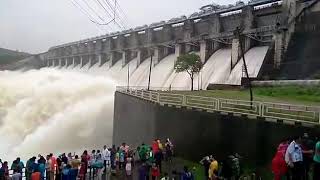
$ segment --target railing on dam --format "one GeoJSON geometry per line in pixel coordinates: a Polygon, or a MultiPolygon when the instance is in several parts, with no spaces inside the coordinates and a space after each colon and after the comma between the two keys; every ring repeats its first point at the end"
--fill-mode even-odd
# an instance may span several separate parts
{"type": "Polygon", "coordinates": [[[189,108],[193,108],[203,110],[210,112],[222,112],[229,113],[242,114],[251,116],[260,117],[278,120],[282,120],[296,122],[316,124],[320,124],[320,107],[314,106],[309,106],[289,104],[274,103],[253,101],[249,101],[230,99],[225,99],[212,97],[200,96],[187,95],[164,91],[160,87],[158,91],[154,89],[149,91],[144,87],[127,87],[119,86],[116,91],[126,94],[163,105],[171,105],[189,108]]]}

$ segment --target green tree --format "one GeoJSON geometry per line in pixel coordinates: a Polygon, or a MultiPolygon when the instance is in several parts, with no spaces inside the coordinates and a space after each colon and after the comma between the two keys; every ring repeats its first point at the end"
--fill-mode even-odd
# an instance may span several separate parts
{"type": "Polygon", "coordinates": [[[174,67],[175,71],[178,73],[186,71],[189,75],[191,80],[191,89],[193,92],[193,87],[194,75],[200,72],[200,71],[202,67],[202,63],[199,55],[198,55],[194,53],[189,53],[191,54],[187,54],[181,55],[178,57],[174,67]]]}

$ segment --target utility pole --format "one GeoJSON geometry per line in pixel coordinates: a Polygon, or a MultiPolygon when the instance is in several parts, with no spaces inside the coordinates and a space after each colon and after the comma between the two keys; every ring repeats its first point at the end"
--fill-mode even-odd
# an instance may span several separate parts
{"type": "Polygon", "coordinates": [[[148,84],[147,90],[149,91],[150,89],[151,75],[152,69],[153,55],[152,49],[151,51],[151,57],[149,71],[148,84]]]}
{"type": "Polygon", "coordinates": [[[245,70],[245,72],[248,83],[250,94],[250,99],[251,107],[252,109],[253,95],[251,81],[250,76],[249,78],[248,70],[245,59],[245,56],[242,44],[242,39],[240,29],[238,26],[235,32],[236,37],[239,39],[239,44],[242,57],[245,70]]]}
{"type": "Polygon", "coordinates": [[[130,62],[128,62],[128,68],[127,72],[128,70],[127,75],[127,88],[129,91],[130,83],[130,62]]]}

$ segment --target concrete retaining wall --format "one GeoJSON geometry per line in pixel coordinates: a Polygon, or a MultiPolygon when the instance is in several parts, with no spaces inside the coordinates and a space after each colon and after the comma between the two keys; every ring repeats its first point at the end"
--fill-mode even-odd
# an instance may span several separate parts
{"type": "Polygon", "coordinates": [[[270,163],[276,147],[282,139],[296,135],[300,135],[305,132],[320,135],[320,129],[269,122],[264,120],[250,119],[246,117],[238,117],[231,115],[224,115],[216,113],[210,113],[157,105],[143,100],[116,92],[115,97],[113,143],[118,144],[126,142],[134,146],[141,144],[143,142],[150,143],[152,139],[157,138],[163,139],[171,138],[176,147],[176,153],[188,159],[197,161],[202,157],[209,154],[213,154],[220,160],[231,154],[236,152],[244,156],[246,160],[254,164],[261,165],[266,165],[270,163]]]}
{"type": "Polygon", "coordinates": [[[252,82],[253,86],[261,87],[274,86],[297,86],[295,85],[302,86],[320,86],[320,80],[272,80],[270,81],[254,81],[252,82]]]}

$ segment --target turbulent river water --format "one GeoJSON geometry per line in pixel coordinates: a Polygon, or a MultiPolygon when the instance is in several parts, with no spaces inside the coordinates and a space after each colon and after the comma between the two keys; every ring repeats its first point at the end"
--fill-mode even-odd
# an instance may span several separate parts
{"type": "Polygon", "coordinates": [[[40,70],[33,70],[25,72],[0,71],[0,134],[1,138],[0,151],[0,158],[5,159],[11,159],[20,155],[23,159],[37,154],[69,152],[79,151],[88,148],[100,148],[105,144],[110,145],[112,138],[113,94],[115,90],[115,82],[103,76],[94,76],[82,73],[71,71],[63,71],[45,68],[40,70]]]}

